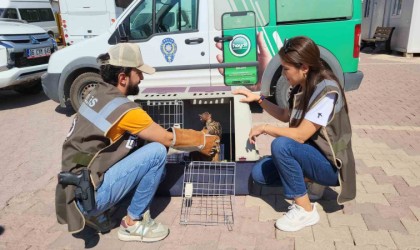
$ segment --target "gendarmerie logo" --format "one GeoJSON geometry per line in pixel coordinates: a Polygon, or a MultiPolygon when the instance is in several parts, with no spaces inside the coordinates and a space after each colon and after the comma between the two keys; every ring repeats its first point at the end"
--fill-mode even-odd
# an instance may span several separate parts
{"type": "Polygon", "coordinates": [[[173,62],[177,49],[177,45],[174,40],[175,39],[169,38],[164,38],[162,41],[160,48],[161,48],[161,51],[164,56],[166,61],[169,63],[173,62]]]}
{"type": "Polygon", "coordinates": [[[239,35],[235,35],[229,45],[230,52],[234,55],[238,57],[242,57],[248,54],[251,48],[251,46],[249,38],[247,36],[240,34],[239,35]]]}

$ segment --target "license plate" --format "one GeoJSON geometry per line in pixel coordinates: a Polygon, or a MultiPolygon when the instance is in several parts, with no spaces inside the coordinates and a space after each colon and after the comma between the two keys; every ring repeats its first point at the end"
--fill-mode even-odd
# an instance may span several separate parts
{"type": "Polygon", "coordinates": [[[26,57],[29,59],[41,57],[48,56],[52,55],[51,54],[51,49],[48,47],[44,47],[46,48],[38,48],[30,49],[26,49],[26,57]]]}

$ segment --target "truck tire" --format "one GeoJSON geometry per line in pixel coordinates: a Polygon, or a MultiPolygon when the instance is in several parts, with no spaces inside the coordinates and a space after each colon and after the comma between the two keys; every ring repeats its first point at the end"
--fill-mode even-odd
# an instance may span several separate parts
{"type": "Polygon", "coordinates": [[[73,83],[70,88],[70,101],[73,108],[76,112],[77,112],[80,106],[84,99],[91,90],[96,86],[98,81],[99,82],[103,80],[102,79],[99,74],[92,72],[87,72],[78,76],[73,82],[73,83]]]}
{"type": "Polygon", "coordinates": [[[13,88],[16,92],[29,95],[36,94],[42,91],[42,89],[41,80],[37,80],[28,84],[20,85],[18,85],[13,88]]]}
{"type": "Polygon", "coordinates": [[[278,80],[276,85],[275,92],[275,99],[277,103],[278,106],[282,108],[287,109],[289,108],[289,104],[288,102],[290,87],[289,83],[288,83],[286,78],[282,75],[278,80]]]}

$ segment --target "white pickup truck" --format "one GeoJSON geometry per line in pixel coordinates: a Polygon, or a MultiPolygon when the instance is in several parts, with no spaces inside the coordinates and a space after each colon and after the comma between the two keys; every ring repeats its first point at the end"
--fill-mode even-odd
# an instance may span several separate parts
{"type": "Polygon", "coordinates": [[[24,23],[20,21],[8,19],[0,19],[0,89],[13,89],[18,92],[23,93],[36,93],[42,90],[40,79],[41,75],[47,70],[49,58],[52,53],[57,50],[57,46],[54,40],[40,27],[24,23]]]}

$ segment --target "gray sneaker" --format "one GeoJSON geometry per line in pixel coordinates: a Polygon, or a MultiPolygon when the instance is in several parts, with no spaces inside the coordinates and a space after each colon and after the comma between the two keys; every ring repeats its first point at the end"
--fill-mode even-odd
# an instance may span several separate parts
{"type": "Polygon", "coordinates": [[[137,221],[134,225],[130,226],[125,223],[125,216],[122,220],[118,232],[118,238],[123,241],[134,241],[149,242],[153,242],[161,240],[168,236],[169,231],[168,227],[160,223],[155,222],[150,216],[150,211],[148,210],[143,214],[143,218],[141,221],[137,221]]]}

